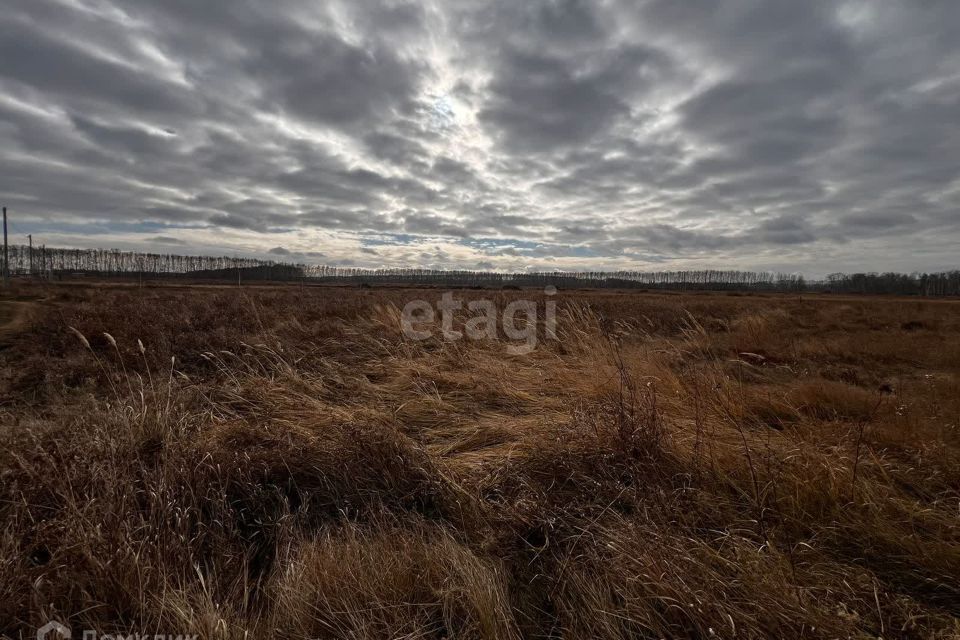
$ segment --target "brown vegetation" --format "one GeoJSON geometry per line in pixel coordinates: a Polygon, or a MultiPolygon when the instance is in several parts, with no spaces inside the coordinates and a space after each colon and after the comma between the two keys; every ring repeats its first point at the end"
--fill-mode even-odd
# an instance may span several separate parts
{"type": "MultiPolygon", "coordinates": [[[[0,634],[27,637],[50,618],[106,633],[195,633],[205,638],[709,638],[951,638],[960,632],[960,303],[945,301],[747,295],[560,292],[559,341],[545,340],[528,356],[507,355],[504,341],[411,341],[400,332],[399,309],[416,296],[434,302],[439,291],[346,288],[52,287],[29,294],[43,298],[0,354],[0,634]]],[[[543,296],[535,291],[460,291],[465,299],[492,295],[501,310],[510,299],[543,296]]]]}

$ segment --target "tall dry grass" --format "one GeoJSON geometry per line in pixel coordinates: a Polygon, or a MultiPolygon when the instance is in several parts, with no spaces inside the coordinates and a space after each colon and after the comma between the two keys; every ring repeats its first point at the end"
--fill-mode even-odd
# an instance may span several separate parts
{"type": "MultiPolygon", "coordinates": [[[[524,356],[507,355],[502,342],[409,341],[400,332],[398,310],[414,291],[257,289],[51,290],[49,305],[1,356],[6,366],[0,403],[0,633],[28,638],[48,618],[104,633],[195,633],[207,638],[365,638],[956,637],[960,632],[960,368],[945,347],[960,334],[955,307],[941,303],[707,295],[561,294],[560,339],[524,356]]],[[[498,304],[525,294],[497,292],[498,304]]]]}

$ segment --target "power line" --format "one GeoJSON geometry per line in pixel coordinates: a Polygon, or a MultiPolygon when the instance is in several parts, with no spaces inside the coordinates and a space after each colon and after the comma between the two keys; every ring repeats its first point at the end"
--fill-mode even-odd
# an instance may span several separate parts
{"type": "Polygon", "coordinates": [[[3,250],[3,279],[5,287],[9,285],[9,261],[8,244],[7,221],[7,208],[3,206],[3,239],[4,243],[3,250]]]}

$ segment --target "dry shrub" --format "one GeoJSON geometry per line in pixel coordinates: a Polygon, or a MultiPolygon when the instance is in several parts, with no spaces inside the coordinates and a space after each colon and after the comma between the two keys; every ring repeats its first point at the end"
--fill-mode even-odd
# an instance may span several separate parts
{"type": "Polygon", "coordinates": [[[213,462],[221,468],[237,470],[245,482],[236,484],[236,500],[256,500],[260,487],[272,487],[282,492],[297,507],[308,501],[311,512],[335,518],[345,515],[353,517],[371,504],[385,504],[435,517],[461,517],[461,507],[453,507],[452,497],[433,461],[417,446],[391,426],[376,423],[310,424],[308,414],[302,422],[278,422],[255,424],[236,422],[216,427],[205,436],[199,448],[210,453],[213,462]],[[253,495],[243,495],[244,487],[256,489],[253,495]]]}
{"type": "Polygon", "coordinates": [[[2,456],[4,521],[18,530],[13,557],[26,559],[0,595],[0,601],[13,608],[4,623],[7,630],[35,628],[53,617],[103,631],[121,630],[123,621],[136,621],[147,626],[157,623],[162,609],[157,603],[170,584],[179,585],[215,575],[210,584],[224,600],[228,598],[220,589],[244,580],[249,541],[237,526],[239,515],[227,498],[222,471],[191,450],[190,437],[196,417],[175,409],[168,413],[158,410],[169,399],[144,394],[148,404],[158,409],[136,417],[133,405],[87,405],[60,424],[38,423],[28,432],[5,435],[6,454],[2,456]]]}
{"type": "Polygon", "coordinates": [[[767,370],[742,361],[712,363],[699,371],[696,382],[698,389],[703,389],[706,381],[712,387],[711,402],[714,411],[728,423],[747,428],[767,427],[779,430],[799,421],[801,415],[781,386],[771,384],[767,370]]]}
{"type": "Polygon", "coordinates": [[[506,576],[497,562],[480,558],[442,529],[423,524],[401,526],[378,523],[370,527],[344,526],[290,549],[271,589],[278,612],[272,626],[281,637],[340,638],[468,638],[505,639],[518,637],[510,607],[506,576]]]}
{"type": "Polygon", "coordinates": [[[744,395],[743,402],[743,412],[744,418],[754,420],[758,423],[778,429],[783,428],[798,421],[800,417],[797,409],[781,391],[768,388],[757,388],[744,395]]]}
{"type": "Polygon", "coordinates": [[[0,514],[4,516],[5,528],[0,534],[0,620],[14,621],[22,612],[27,610],[29,606],[29,592],[23,588],[22,578],[28,571],[29,555],[23,552],[18,535],[26,526],[14,519],[9,511],[3,510],[0,514]]]}
{"type": "Polygon", "coordinates": [[[792,401],[802,413],[820,420],[843,420],[862,421],[869,420],[875,413],[880,401],[880,395],[842,382],[822,379],[803,382],[795,387],[791,392],[792,401]]]}
{"type": "Polygon", "coordinates": [[[737,637],[741,638],[806,637],[828,638],[857,634],[857,625],[827,612],[810,611],[803,603],[810,600],[811,587],[796,585],[796,575],[782,555],[768,553],[741,539],[731,539],[722,544],[696,539],[665,526],[615,517],[586,535],[573,539],[557,560],[555,603],[559,615],[558,636],[577,638],[684,638],[737,637]]]}
{"type": "Polygon", "coordinates": [[[791,320],[789,312],[781,307],[772,307],[761,311],[743,315],[738,317],[731,323],[729,335],[723,337],[729,341],[738,352],[744,352],[781,357],[785,346],[784,339],[785,335],[784,328],[790,324],[791,320]]]}

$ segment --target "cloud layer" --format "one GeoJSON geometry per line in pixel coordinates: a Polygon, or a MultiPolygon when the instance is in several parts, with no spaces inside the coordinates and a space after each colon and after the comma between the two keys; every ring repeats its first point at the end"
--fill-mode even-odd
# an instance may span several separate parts
{"type": "Polygon", "coordinates": [[[15,230],[47,243],[247,254],[370,266],[639,269],[703,266],[804,270],[815,275],[839,269],[936,269],[955,267],[960,235],[960,8],[958,2],[738,0],[531,0],[403,2],[279,0],[267,3],[250,0],[8,0],[0,18],[0,172],[15,230]]]}

